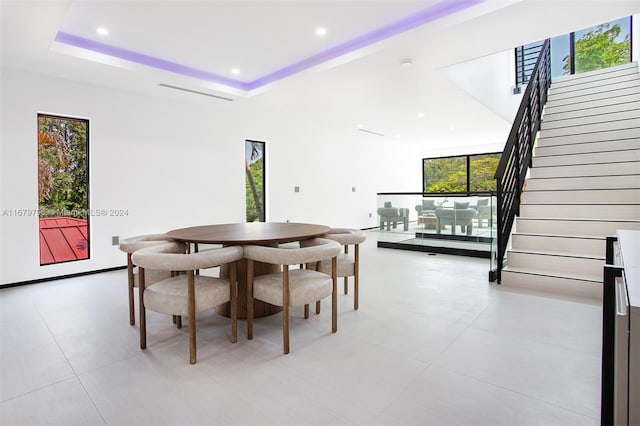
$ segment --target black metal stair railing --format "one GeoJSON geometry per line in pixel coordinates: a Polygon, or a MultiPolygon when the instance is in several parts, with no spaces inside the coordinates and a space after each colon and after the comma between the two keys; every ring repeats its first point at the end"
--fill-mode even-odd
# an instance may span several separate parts
{"type": "Polygon", "coordinates": [[[515,51],[516,79],[516,87],[519,88],[526,86],[532,73],[544,43],[544,41],[540,41],[517,47],[515,51]]]}
{"type": "Polygon", "coordinates": [[[542,46],[534,68],[531,74],[501,158],[495,174],[497,194],[496,207],[497,219],[496,270],[492,275],[500,282],[507,247],[511,231],[515,218],[519,214],[520,204],[520,198],[527,172],[531,166],[534,142],[540,126],[542,111],[546,103],[548,90],[551,83],[550,39],[547,39],[542,46]]]}

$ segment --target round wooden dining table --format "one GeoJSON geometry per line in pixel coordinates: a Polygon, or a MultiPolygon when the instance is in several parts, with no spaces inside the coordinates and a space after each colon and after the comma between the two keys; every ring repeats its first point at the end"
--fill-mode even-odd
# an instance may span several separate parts
{"type": "MultiPolygon", "coordinates": [[[[251,223],[240,223],[205,225],[177,229],[167,232],[167,236],[175,240],[195,245],[196,251],[199,244],[221,244],[225,246],[238,245],[262,245],[275,246],[279,244],[305,240],[320,236],[329,232],[330,227],[322,225],[301,223],[261,222],[253,222],[251,223]]],[[[238,264],[238,318],[246,318],[246,307],[247,265],[246,260],[240,260],[238,264]]],[[[254,317],[266,316],[281,311],[281,307],[272,305],[258,300],[254,300],[254,317]]],[[[254,262],[254,275],[260,275],[280,271],[280,266],[254,262]]],[[[230,316],[229,303],[219,306],[215,309],[220,315],[230,316]]],[[[220,270],[220,277],[228,277],[228,269],[224,264],[220,270]]]]}

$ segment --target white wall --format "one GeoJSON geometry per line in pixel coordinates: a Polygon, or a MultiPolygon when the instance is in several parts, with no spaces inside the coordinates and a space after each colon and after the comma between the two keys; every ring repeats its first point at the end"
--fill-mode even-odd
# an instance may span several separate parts
{"type": "Polygon", "coordinates": [[[514,95],[513,90],[515,83],[515,53],[513,48],[509,50],[447,67],[442,71],[450,79],[468,93],[475,99],[502,118],[507,122],[512,123],[522,99],[522,94],[514,95]]]}
{"type": "Polygon", "coordinates": [[[420,160],[397,148],[387,149],[385,140],[374,140],[351,127],[338,132],[301,114],[292,118],[281,111],[263,111],[248,113],[250,109],[213,100],[210,105],[157,98],[108,89],[71,81],[3,68],[0,77],[1,100],[0,139],[0,210],[5,213],[18,209],[37,210],[37,112],[90,118],[90,201],[92,209],[128,209],[127,217],[91,217],[91,259],[54,265],[39,266],[38,216],[0,216],[0,285],[125,265],[125,256],[111,242],[111,236],[124,237],[200,224],[244,221],[244,139],[267,141],[267,216],[270,221],[295,221],[362,228],[376,226],[376,193],[386,191],[420,191],[420,160]],[[300,193],[294,193],[294,186],[300,186],[300,193]]]}

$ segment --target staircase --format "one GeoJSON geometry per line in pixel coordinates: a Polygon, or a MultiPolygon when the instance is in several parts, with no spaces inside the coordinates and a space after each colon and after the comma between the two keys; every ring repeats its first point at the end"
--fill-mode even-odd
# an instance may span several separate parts
{"type": "Polygon", "coordinates": [[[533,162],[521,199],[520,214],[516,219],[501,281],[503,285],[521,287],[597,299],[601,299],[606,236],[614,234],[617,229],[640,229],[640,75],[637,62],[624,65],[576,75],[554,80],[551,86],[541,128],[535,148],[533,162]]]}

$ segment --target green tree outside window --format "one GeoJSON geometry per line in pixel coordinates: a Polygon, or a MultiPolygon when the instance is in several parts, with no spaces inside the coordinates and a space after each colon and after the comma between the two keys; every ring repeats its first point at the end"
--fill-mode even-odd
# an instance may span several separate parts
{"type": "MultiPolygon", "coordinates": [[[[622,40],[617,41],[621,32],[621,28],[619,24],[606,23],[599,25],[578,38],[575,42],[574,52],[575,60],[575,72],[580,73],[624,64],[629,62],[631,45],[629,32],[622,40]]],[[[566,73],[570,73],[570,59],[568,55],[563,58],[564,63],[563,68],[566,73]]]]}

